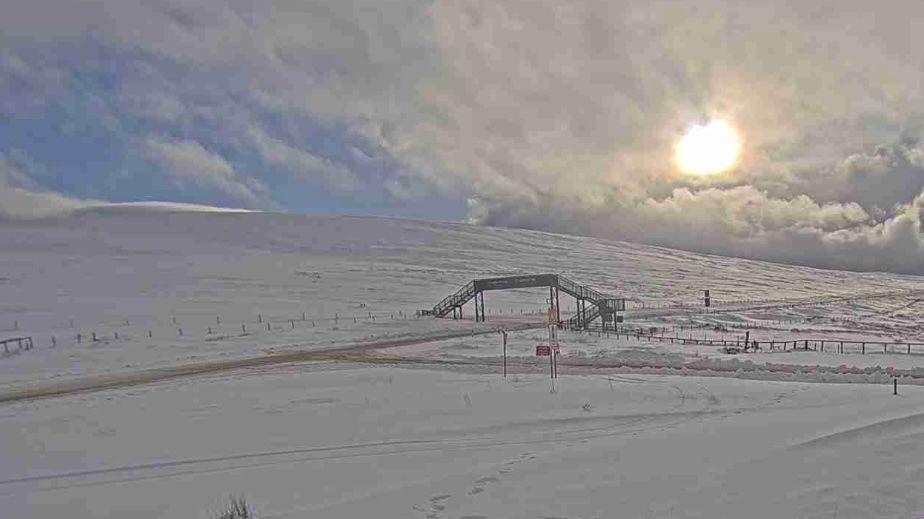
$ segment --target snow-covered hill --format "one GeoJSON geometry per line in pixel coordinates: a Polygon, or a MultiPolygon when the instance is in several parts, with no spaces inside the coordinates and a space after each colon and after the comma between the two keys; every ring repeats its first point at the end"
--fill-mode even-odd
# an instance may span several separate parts
{"type": "MultiPolygon", "coordinates": [[[[427,308],[471,278],[522,273],[554,272],[628,298],[636,306],[684,301],[693,304],[707,287],[716,301],[814,296],[924,287],[924,279],[897,274],[832,271],[697,254],[637,244],[519,230],[391,219],[251,213],[164,212],[114,206],[102,211],[87,211],[59,219],[0,222],[0,335],[32,335],[36,349],[0,360],[0,382],[20,381],[36,376],[59,376],[172,364],[190,359],[252,353],[279,346],[317,347],[363,338],[419,333],[469,324],[411,319],[417,309],[427,308]]],[[[536,289],[488,294],[487,305],[492,319],[542,311],[547,294],[536,289]]],[[[837,308],[837,315],[858,316],[887,312],[910,302],[890,299],[837,308]]],[[[919,316],[913,304],[877,328],[867,331],[888,334],[899,328],[911,334],[919,316]]],[[[820,313],[816,308],[743,316],[749,319],[786,320],[820,313]]]]}

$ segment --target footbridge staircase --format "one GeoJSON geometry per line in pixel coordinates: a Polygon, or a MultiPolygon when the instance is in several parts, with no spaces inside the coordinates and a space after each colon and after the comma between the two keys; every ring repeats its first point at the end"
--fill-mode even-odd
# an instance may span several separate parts
{"type": "Polygon", "coordinates": [[[560,274],[537,274],[479,279],[473,280],[445,298],[433,307],[432,311],[425,312],[441,318],[452,314],[453,318],[462,318],[462,307],[474,298],[476,321],[485,321],[484,292],[495,290],[515,289],[535,287],[549,287],[550,301],[554,302],[554,321],[560,326],[566,326],[573,329],[585,329],[596,319],[602,319],[604,330],[610,322],[615,329],[618,313],[625,310],[625,299],[610,295],[577,283],[560,274]],[[577,313],[566,321],[562,321],[559,300],[560,291],[570,296],[577,302],[577,313]]]}

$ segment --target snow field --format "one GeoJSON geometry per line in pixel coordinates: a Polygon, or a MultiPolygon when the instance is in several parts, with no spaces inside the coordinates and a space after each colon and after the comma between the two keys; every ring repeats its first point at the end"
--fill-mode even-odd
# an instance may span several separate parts
{"type": "Polygon", "coordinates": [[[0,477],[0,506],[8,517],[204,517],[231,493],[245,493],[263,517],[815,517],[830,516],[836,506],[840,517],[913,515],[924,500],[924,491],[911,478],[922,471],[917,438],[924,433],[924,389],[908,387],[896,398],[881,386],[802,384],[638,375],[562,376],[550,394],[550,381],[543,375],[490,376],[432,370],[308,365],[285,365],[141,387],[14,404],[3,408],[0,437],[5,462],[0,477]]]}

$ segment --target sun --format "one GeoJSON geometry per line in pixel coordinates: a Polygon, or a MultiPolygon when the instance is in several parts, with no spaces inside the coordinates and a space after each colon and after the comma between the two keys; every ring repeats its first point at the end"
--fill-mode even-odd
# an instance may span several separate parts
{"type": "Polygon", "coordinates": [[[741,149],[741,140],[737,132],[731,125],[720,119],[714,119],[703,125],[695,125],[689,128],[677,144],[675,150],[675,162],[679,169],[685,173],[693,175],[710,175],[727,171],[737,163],[741,149]]]}

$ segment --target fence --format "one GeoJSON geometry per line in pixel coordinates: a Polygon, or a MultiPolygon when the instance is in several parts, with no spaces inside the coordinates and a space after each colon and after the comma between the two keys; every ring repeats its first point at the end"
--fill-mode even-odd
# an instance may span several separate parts
{"type": "Polygon", "coordinates": [[[0,343],[3,347],[3,355],[10,355],[10,345],[15,343],[18,346],[16,351],[31,350],[34,346],[34,344],[31,336],[26,336],[22,337],[17,337],[0,340],[0,343]]]}
{"type": "MultiPolygon", "coordinates": [[[[760,350],[779,351],[814,351],[846,354],[847,353],[889,353],[924,354],[924,343],[920,342],[900,341],[870,341],[827,339],[807,339],[803,339],[779,341],[775,340],[765,341],[751,340],[748,347],[752,348],[756,345],[760,350]]],[[[743,349],[745,345],[744,341],[739,338],[733,339],[700,339],[665,336],[661,333],[646,332],[642,330],[623,330],[619,331],[605,330],[598,326],[590,328],[589,333],[596,333],[600,336],[620,338],[625,337],[627,341],[633,339],[639,341],[667,343],[685,345],[699,345],[743,349]]]]}

